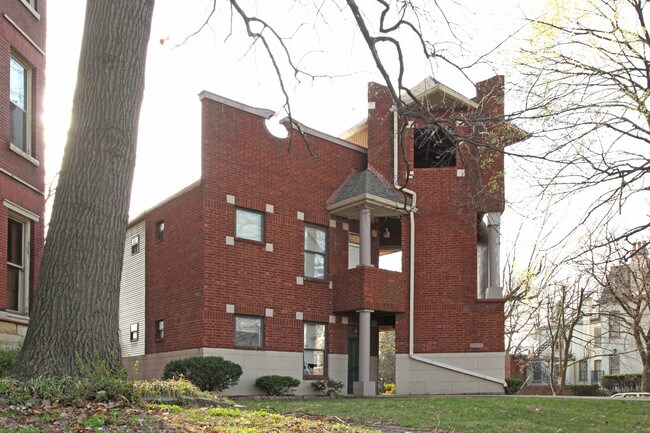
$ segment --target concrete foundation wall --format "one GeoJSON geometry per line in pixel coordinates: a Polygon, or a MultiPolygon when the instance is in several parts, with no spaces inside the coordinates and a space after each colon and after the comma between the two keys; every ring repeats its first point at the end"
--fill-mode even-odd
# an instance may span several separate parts
{"type": "Polygon", "coordinates": [[[0,348],[14,348],[21,345],[27,332],[27,325],[3,320],[0,317],[0,348]]]}
{"type": "MultiPolygon", "coordinates": [[[[122,360],[126,370],[129,375],[136,378],[157,379],[161,377],[164,367],[169,361],[195,356],[220,356],[227,360],[237,363],[242,367],[243,373],[237,385],[226,390],[220,394],[229,396],[248,395],[262,395],[263,391],[255,386],[255,381],[258,377],[266,375],[275,375],[290,376],[301,380],[301,384],[296,390],[296,395],[308,395],[315,394],[311,386],[312,380],[302,380],[303,374],[303,352],[285,352],[208,348],[199,349],[170,352],[125,358],[122,360]]],[[[329,354],[328,359],[328,377],[332,379],[342,381],[344,385],[343,392],[347,389],[347,355],[329,354]]]]}
{"type": "MultiPolygon", "coordinates": [[[[417,394],[504,394],[504,387],[497,383],[431,365],[413,360],[407,354],[397,354],[396,359],[396,394],[400,395],[417,394]]],[[[504,376],[504,352],[487,352],[485,353],[458,353],[436,354],[418,354],[418,356],[427,359],[503,380],[504,376]]]]}

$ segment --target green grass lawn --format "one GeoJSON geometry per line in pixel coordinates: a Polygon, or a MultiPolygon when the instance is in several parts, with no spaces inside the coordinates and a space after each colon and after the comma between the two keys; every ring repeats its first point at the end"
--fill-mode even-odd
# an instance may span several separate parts
{"type": "Polygon", "coordinates": [[[301,412],[334,416],[359,424],[397,425],[414,429],[431,429],[435,428],[466,433],[487,433],[491,432],[526,433],[566,432],[577,433],[613,433],[650,432],[650,402],[641,402],[618,400],[516,397],[510,398],[455,396],[425,397],[350,398],[258,401],[248,400],[238,402],[251,409],[269,407],[282,413],[301,412]]]}

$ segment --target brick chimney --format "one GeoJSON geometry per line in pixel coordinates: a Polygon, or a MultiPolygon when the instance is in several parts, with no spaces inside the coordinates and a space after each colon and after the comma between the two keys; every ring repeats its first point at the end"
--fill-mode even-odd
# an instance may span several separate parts
{"type": "Polygon", "coordinates": [[[476,96],[473,100],[480,105],[479,109],[484,117],[497,118],[502,118],[504,115],[504,75],[497,75],[486,80],[476,83],[476,96]]]}
{"type": "Polygon", "coordinates": [[[393,116],[390,110],[393,104],[391,96],[387,87],[376,83],[370,82],[368,86],[368,166],[372,167],[391,183],[393,178],[392,168],[393,116]]]}

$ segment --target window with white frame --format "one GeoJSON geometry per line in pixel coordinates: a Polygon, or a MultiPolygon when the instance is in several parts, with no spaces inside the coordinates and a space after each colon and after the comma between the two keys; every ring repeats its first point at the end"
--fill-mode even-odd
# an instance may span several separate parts
{"type": "Polygon", "coordinates": [[[304,231],[304,276],[317,279],[325,279],[327,272],[327,230],[325,227],[307,224],[305,224],[304,231]]]}
{"type": "Polygon", "coordinates": [[[358,266],[360,262],[360,238],[359,234],[353,233],[348,233],[348,269],[352,269],[358,266]]]}
{"type": "Polygon", "coordinates": [[[264,323],[263,318],[252,316],[235,316],[235,333],[234,344],[238,347],[253,347],[258,348],[263,347],[264,336],[263,335],[263,327],[264,323]]]}
{"type": "Polygon", "coordinates": [[[28,302],[29,258],[30,220],[21,216],[10,213],[7,226],[7,300],[6,309],[21,313],[27,313],[28,302]]]}
{"type": "Polygon", "coordinates": [[[618,355],[610,355],[609,358],[609,374],[612,375],[616,375],[620,374],[620,356],[618,355]]]}
{"type": "Polygon", "coordinates": [[[134,323],[130,325],[130,342],[134,342],[138,341],[139,337],[139,323],[134,323]]]}
{"type": "Polygon", "coordinates": [[[243,208],[235,208],[235,236],[238,238],[262,242],[264,238],[264,213],[261,212],[243,208]]]}
{"type": "Polygon", "coordinates": [[[139,251],[139,235],[135,235],[137,236],[132,237],[131,242],[131,254],[133,255],[138,253],[139,251]]]}
{"type": "Polygon", "coordinates": [[[38,9],[38,1],[36,0],[21,0],[24,4],[35,11],[39,10],[38,9]]]}
{"type": "Polygon", "coordinates": [[[305,377],[318,376],[325,376],[326,374],[327,343],[326,345],[327,328],[326,324],[305,322],[303,324],[304,356],[303,361],[305,377]]]}
{"type": "Polygon", "coordinates": [[[10,75],[9,79],[10,89],[10,141],[16,148],[25,153],[30,155],[32,154],[31,141],[31,118],[30,114],[31,106],[30,90],[31,74],[31,70],[23,61],[12,55],[10,59],[10,75]]]}

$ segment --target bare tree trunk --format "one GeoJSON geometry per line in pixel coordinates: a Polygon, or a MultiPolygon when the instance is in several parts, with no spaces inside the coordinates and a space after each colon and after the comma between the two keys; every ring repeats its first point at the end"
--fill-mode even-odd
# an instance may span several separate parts
{"type": "Polygon", "coordinates": [[[119,362],[118,314],[120,277],[122,268],[124,234],[126,229],[135,158],[139,115],[143,95],[146,54],[155,0],[88,0],[71,123],[35,296],[28,333],[14,374],[22,379],[45,374],[78,374],[78,361],[104,360],[114,369],[119,362]]]}

